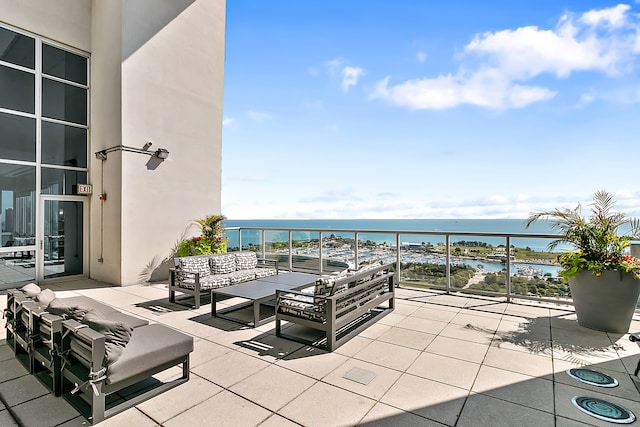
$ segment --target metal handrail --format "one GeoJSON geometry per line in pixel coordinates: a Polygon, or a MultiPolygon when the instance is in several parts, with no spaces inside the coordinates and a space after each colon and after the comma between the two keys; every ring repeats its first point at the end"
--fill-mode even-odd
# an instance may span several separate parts
{"type": "MultiPolygon", "coordinates": [[[[512,233],[465,231],[437,231],[403,230],[359,229],[330,229],[271,227],[239,226],[226,228],[227,233],[237,231],[239,249],[243,249],[242,240],[242,230],[249,230],[258,231],[260,236],[260,246],[263,256],[266,256],[266,232],[270,231],[277,232],[287,232],[287,237],[289,268],[293,267],[293,233],[299,232],[310,233],[317,233],[319,244],[318,252],[319,260],[319,272],[323,273],[323,252],[322,248],[323,236],[328,234],[354,234],[354,261],[357,266],[359,259],[359,237],[363,234],[382,234],[395,236],[395,255],[396,271],[401,272],[401,235],[421,236],[444,236],[446,249],[445,256],[446,286],[443,290],[447,293],[452,293],[451,280],[451,238],[456,236],[473,237],[504,238],[506,250],[505,258],[506,262],[506,271],[510,272],[511,262],[511,242],[513,238],[542,239],[558,239],[562,236],[555,234],[527,233],[512,233]]],[[[511,301],[513,298],[552,302],[571,303],[571,299],[558,299],[516,294],[512,294],[511,275],[506,273],[505,280],[506,294],[480,290],[465,289],[463,292],[488,296],[506,296],[507,301],[511,301]]],[[[443,289],[433,284],[432,288],[443,289]]]]}

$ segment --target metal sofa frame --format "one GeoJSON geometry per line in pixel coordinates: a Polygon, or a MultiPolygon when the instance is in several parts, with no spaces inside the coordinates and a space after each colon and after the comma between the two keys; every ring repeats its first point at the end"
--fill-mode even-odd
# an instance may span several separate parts
{"type": "Polygon", "coordinates": [[[282,332],[282,321],[290,322],[310,328],[323,331],[326,338],[326,347],[329,351],[333,351],[340,346],[381,318],[392,312],[394,308],[396,273],[392,271],[393,264],[388,264],[336,280],[330,295],[326,296],[316,295],[298,291],[284,290],[277,290],[276,299],[276,336],[282,337],[307,344],[313,344],[318,341],[309,341],[282,332]],[[281,303],[288,299],[296,299],[296,295],[324,300],[324,312],[320,312],[318,318],[312,319],[281,311],[281,303]],[[349,286],[345,291],[337,293],[334,291],[345,285],[349,286]],[[388,307],[380,307],[384,302],[388,302],[388,307]]]}

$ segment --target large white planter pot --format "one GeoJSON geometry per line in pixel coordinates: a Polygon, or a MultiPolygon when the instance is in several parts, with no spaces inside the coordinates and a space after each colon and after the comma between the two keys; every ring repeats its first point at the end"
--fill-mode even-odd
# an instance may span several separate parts
{"type": "Polygon", "coordinates": [[[597,276],[588,271],[580,271],[576,277],[568,280],[579,325],[589,328],[606,332],[621,333],[628,332],[631,320],[634,313],[640,292],[640,279],[636,279],[630,274],[609,270],[603,272],[601,276],[597,276]]]}

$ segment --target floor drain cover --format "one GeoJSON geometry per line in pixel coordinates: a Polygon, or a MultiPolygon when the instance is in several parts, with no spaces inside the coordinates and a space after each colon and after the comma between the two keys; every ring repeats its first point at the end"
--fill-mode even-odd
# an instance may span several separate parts
{"type": "Polygon", "coordinates": [[[605,387],[609,388],[618,386],[618,381],[614,378],[610,376],[600,372],[588,369],[578,368],[572,368],[565,371],[569,376],[575,379],[590,385],[601,387],[605,387]]]}
{"type": "Polygon", "coordinates": [[[359,383],[364,385],[368,385],[376,376],[376,374],[370,371],[358,368],[353,368],[342,377],[359,383]]]}
{"type": "Polygon", "coordinates": [[[635,418],[634,414],[628,410],[618,405],[593,397],[579,397],[577,396],[572,398],[572,403],[581,411],[596,418],[614,423],[627,424],[634,422],[635,418]]]}

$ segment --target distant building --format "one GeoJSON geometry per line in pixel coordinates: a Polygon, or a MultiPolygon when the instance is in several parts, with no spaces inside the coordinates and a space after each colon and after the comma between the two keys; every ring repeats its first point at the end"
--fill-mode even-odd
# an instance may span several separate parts
{"type": "MultiPolygon", "coordinates": [[[[15,234],[16,244],[35,256],[36,266],[29,280],[42,281],[49,278],[44,261],[60,256],[64,247],[64,262],[54,276],[81,275],[114,284],[133,284],[148,277],[195,218],[220,213],[223,92],[226,0],[117,0],[0,0],[0,195],[3,199],[0,222],[4,224],[3,240],[15,234]],[[93,186],[93,194],[87,194],[86,183],[93,186]]],[[[0,256],[11,249],[0,247],[0,256]]]]}

